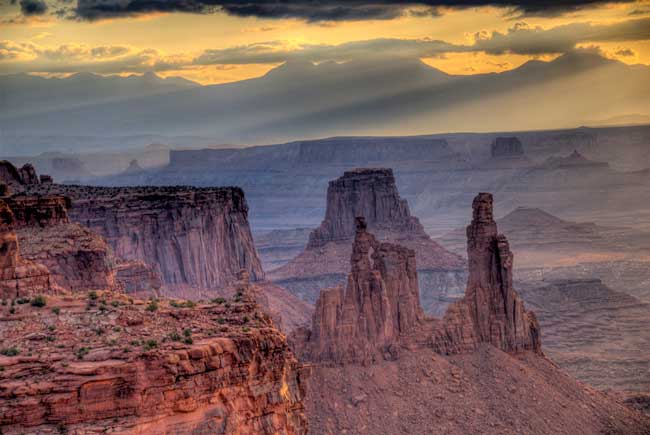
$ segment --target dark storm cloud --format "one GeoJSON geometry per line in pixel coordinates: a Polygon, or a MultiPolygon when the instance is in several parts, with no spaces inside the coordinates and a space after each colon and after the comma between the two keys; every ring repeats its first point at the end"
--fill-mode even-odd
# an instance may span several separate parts
{"type": "Polygon", "coordinates": [[[590,23],[573,23],[548,29],[544,29],[537,27],[529,27],[524,24],[516,24],[505,33],[495,32],[475,35],[476,41],[472,48],[478,51],[494,54],[512,53],[530,55],[568,52],[578,44],[586,42],[610,42],[650,40],[650,18],[644,18],[625,21],[609,25],[594,25],[590,23]]]}
{"type": "MultiPolygon", "coordinates": [[[[274,18],[297,18],[313,22],[324,21],[346,21],[377,19],[390,19],[403,15],[408,8],[419,7],[429,8],[431,14],[436,15],[436,8],[445,7],[460,9],[485,6],[492,6],[508,8],[511,14],[521,16],[530,15],[553,16],[610,3],[628,3],[634,0],[564,0],[554,1],[532,0],[528,1],[506,0],[471,0],[463,1],[441,0],[402,1],[386,0],[353,0],[325,2],[318,0],[271,0],[263,1],[215,0],[78,0],[76,14],[78,18],[92,20],[157,12],[174,12],[207,13],[222,10],[232,15],[247,17],[274,18]]],[[[415,14],[426,14],[427,10],[415,14]]]]}
{"type": "Polygon", "coordinates": [[[42,15],[47,12],[48,7],[44,0],[20,0],[20,6],[22,14],[26,16],[31,16],[42,15]]]}

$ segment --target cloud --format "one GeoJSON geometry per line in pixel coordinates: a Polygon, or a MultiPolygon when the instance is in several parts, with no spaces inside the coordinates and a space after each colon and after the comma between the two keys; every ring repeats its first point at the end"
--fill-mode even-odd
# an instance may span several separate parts
{"type": "MultiPolygon", "coordinates": [[[[124,46],[88,46],[84,44],[65,44],[54,47],[43,47],[30,43],[17,43],[3,40],[0,44],[0,57],[4,72],[20,72],[64,73],[84,71],[108,74],[112,73],[179,70],[201,67],[217,67],[237,65],[279,64],[286,61],[319,62],[330,61],[343,62],[352,60],[393,59],[441,58],[447,54],[482,53],[489,55],[511,54],[537,56],[565,53],[589,44],[615,42],[650,40],[650,18],[643,18],[606,25],[598,25],[590,23],[573,23],[546,29],[530,26],[524,22],[516,22],[507,32],[479,32],[474,35],[474,42],[467,44],[457,44],[428,38],[412,39],[385,38],[355,41],[339,44],[313,44],[282,40],[274,40],[220,49],[209,49],[193,54],[167,54],[151,49],[140,49],[124,46]]],[[[615,53],[619,57],[626,57],[625,52],[615,53]]]]}
{"type": "Polygon", "coordinates": [[[79,19],[94,20],[158,12],[212,13],[218,11],[223,11],[234,16],[266,18],[295,18],[312,22],[333,21],[380,20],[391,19],[405,15],[437,15],[439,8],[463,9],[472,7],[493,6],[509,9],[509,14],[515,16],[535,15],[540,16],[555,16],[591,7],[596,7],[613,3],[629,3],[634,0],[556,0],[552,1],[534,0],[527,1],[507,0],[417,0],[406,2],[394,0],[339,0],[328,2],[317,0],[268,0],[256,1],[234,0],[77,0],[76,15],[79,19]]]}
{"type": "Polygon", "coordinates": [[[606,42],[650,40],[650,18],[630,20],[608,25],[596,25],[589,23],[573,23],[546,29],[539,27],[530,27],[525,23],[517,23],[505,33],[496,32],[475,34],[475,43],[473,47],[477,50],[492,54],[501,54],[508,53],[533,55],[568,52],[578,44],[586,42],[606,42]]]}
{"type": "Polygon", "coordinates": [[[48,9],[48,5],[46,4],[44,0],[20,0],[20,6],[22,14],[26,16],[31,16],[42,15],[46,13],[48,9]]]}

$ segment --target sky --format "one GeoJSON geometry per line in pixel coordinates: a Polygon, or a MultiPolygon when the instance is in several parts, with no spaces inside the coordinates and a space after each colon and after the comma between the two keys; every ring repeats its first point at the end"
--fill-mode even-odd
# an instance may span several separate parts
{"type": "Polygon", "coordinates": [[[471,74],[507,71],[533,59],[549,60],[573,50],[589,50],[626,63],[650,65],[650,0],[633,1],[565,0],[554,1],[472,0],[457,2],[446,0],[404,2],[355,0],[328,2],[309,0],[240,1],[198,0],[0,0],[0,74],[29,73],[50,76],[64,76],[80,72],[127,75],[152,71],[163,77],[179,76],[205,84],[225,83],[259,76],[285,61],[340,62],[366,58],[417,58],[449,74],[471,74]]]}

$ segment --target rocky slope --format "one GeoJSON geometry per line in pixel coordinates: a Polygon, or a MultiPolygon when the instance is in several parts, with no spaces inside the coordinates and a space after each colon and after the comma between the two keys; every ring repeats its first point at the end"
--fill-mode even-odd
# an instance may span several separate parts
{"type": "Polygon", "coordinates": [[[573,376],[601,390],[634,391],[638,393],[650,391],[650,363],[647,350],[650,346],[650,304],[644,303],[625,293],[613,291],[597,279],[565,279],[520,283],[519,288],[527,305],[533,307],[538,315],[543,333],[545,352],[563,369],[573,376]]]}
{"type": "Polygon", "coordinates": [[[3,346],[0,361],[0,424],[4,434],[91,434],[108,432],[118,434],[171,434],[226,433],[236,435],[301,435],[306,433],[306,421],[303,410],[304,381],[301,367],[288,348],[284,338],[265,314],[244,294],[227,301],[190,306],[169,301],[145,302],[110,292],[98,292],[87,296],[47,297],[46,306],[16,305],[13,314],[7,305],[0,307],[0,342],[3,346]]]}
{"type": "Polygon", "coordinates": [[[165,289],[172,295],[187,297],[209,294],[212,290],[223,287],[234,280],[240,269],[248,270],[253,280],[263,279],[264,273],[255,250],[247,219],[247,205],[242,190],[237,188],[207,188],[161,187],[103,188],[97,187],[52,185],[41,189],[47,192],[56,192],[70,197],[72,201],[70,212],[71,219],[102,235],[113,249],[116,256],[127,261],[140,260],[152,266],[161,278],[165,289]]]}
{"type": "Polygon", "coordinates": [[[516,434],[521,433],[556,434],[643,434],[650,431],[650,420],[624,405],[621,399],[606,396],[568,377],[541,353],[540,331],[535,315],[527,310],[512,284],[513,257],[505,237],[499,234],[492,213],[492,195],[480,193],[473,202],[473,219],[467,230],[468,242],[469,276],[465,297],[451,306],[443,319],[427,318],[420,307],[414,251],[389,243],[381,243],[367,231],[363,220],[359,220],[351,259],[352,267],[347,287],[322,291],[314,315],[311,331],[302,331],[294,336],[296,349],[308,360],[314,362],[313,373],[308,382],[307,408],[312,434],[392,434],[396,433],[425,434],[435,427],[446,433],[516,434]]]}
{"type": "Polygon", "coordinates": [[[6,160],[0,160],[0,184],[6,184],[13,192],[18,192],[23,190],[25,186],[39,184],[40,180],[36,174],[35,168],[31,164],[27,163],[18,168],[10,162],[6,160]]]}
{"type": "Polygon", "coordinates": [[[327,207],[324,219],[320,226],[311,233],[306,249],[293,260],[268,274],[271,280],[279,283],[301,297],[311,302],[315,301],[319,289],[343,282],[350,269],[349,259],[355,231],[355,218],[361,216],[365,218],[369,229],[382,241],[393,242],[414,250],[416,254],[419,273],[423,279],[423,292],[428,299],[435,300],[447,294],[462,294],[461,287],[465,276],[464,263],[460,257],[447,251],[431,240],[416,217],[411,216],[407,202],[399,196],[391,169],[357,169],[345,172],[343,176],[330,182],[327,195],[327,207]]]}

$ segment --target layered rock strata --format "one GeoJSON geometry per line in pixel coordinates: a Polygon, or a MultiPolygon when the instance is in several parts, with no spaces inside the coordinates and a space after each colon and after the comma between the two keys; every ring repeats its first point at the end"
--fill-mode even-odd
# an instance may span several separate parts
{"type": "Polygon", "coordinates": [[[444,317],[445,329],[444,347],[446,352],[462,351],[475,346],[476,342],[489,343],[504,351],[515,351],[530,350],[541,353],[540,329],[535,314],[525,310],[523,301],[513,287],[513,256],[506,237],[498,232],[493,216],[493,196],[488,193],[480,193],[473,201],[473,220],[467,228],[467,245],[469,265],[469,275],[468,284],[464,298],[450,307],[444,317]],[[468,315],[472,322],[467,322],[468,315]]]}
{"type": "Polygon", "coordinates": [[[341,287],[323,290],[316,304],[311,331],[297,340],[298,346],[308,360],[328,363],[365,362],[394,357],[401,347],[429,347],[440,354],[455,354],[473,351],[484,342],[506,352],[533,351],[541,354],[539,326],[534,313],[525,311],[523,301],[514,289],[512,283],[512,267],[513,257],[505,237],[497,233],[497,228],[492,216],[492,195],[483,193],[475,198],[473,205],[473,219],[467,230],[469,263],[469,277],[464,298],[452,305],[442,320],[425,317],[420,304],[415,251],[389,243],[381,243],[367,231],[365,221],[359,217],[351,261],[351,270],[345,290],[341,287]]]}
{"type": "Polygon", "coordinates": [[[19,244],[15,229],[15,219],[11,210],[4,201],[0,199],[0,298],[5,299],[22,297],[34,294],[48,294],[58,290],[52,283],[49,271],[45,266],[33,263],[21,257],[19,250],[19,244]]]}
{"type": "Polygon", "coordinates": [[[0,342],[10,356],[0,356],[0,425],[5,435],[78,434],[105,433],[162,435],[166,434],[305,435],[307,430],[303,407],[304,372],[288,347],[284,337],[253,301],[241,300],[191,306],[163,301],[145,303],[114,292],[98,292],[96,299],[80,295],[47,298],[47,308],[19,305],[15,313],[8,312],[8,307],[0,307],[0,342]]]}
{"type": "Polygon", "coordinates": [[[465,262],[459,256],[444,249],[428,236],[417,218],[411,215],[408,204],[398,193],[392,169],[359,169],[345,172],[343,176],[330,182],[328,187],[326,215],[321,225],[310,234],[309,241],[304,251],[286,265],[268,273],[270,280],[279,283],[308,301],[313,302],[318,296],[317,290],[325,287],[345,283],[345,278],[350,269],[349,259],[355,234],[355,218],[361,215],[365,218],[368,228],[380,241],[395,243],[415,251],[419,273],[425,278],[423,292],[427,300],[431,300],[431,305],[438,303],[440,297],[448,294],[461,295],[465,279],[465,262]]]}
{"type": "Polygon", "coordinates": [[[121,291],[131,295],[143,297],[157,296],[162,286],[162,282],[160,278],[152,268],[141,260],[132,260],[119,263],[115,265],[116,276],[116,280],[121,291]]]}
{"type": "Polygon", "coordinates": [[[63,288],[73,291],[116,289],[115,272],[114,268],[115,262],[111,249],[101,236],[77,223],[70,222],[67,211],[71,201],[61,195],[31,195],[19,194],[6,199],[7,204],[12,211],[15,219],[15,229],[20,245],[20,255],[24,258],[47,267],[55,284],[63,288]]]}
{"type": "Polygon", "coordinates": [[[0,183],[8,185],[16,192],[21,191],[28,185],[39,184],[39,179],[33,166],[28,163],[19,168],[15,167],[12,163],[6,160],[0,160],[0,183]]]}
{"type": "Polygon", "coordinates": [[[264,274],[254,246],[247,218],[248,208],[243,191],[237,188],[145,187],[111,188],[82,186],[52,185],[42,190],[62,194],[72,199],[72,206],[69,212],[71,219],[102,235],[113,249],[116,257],[129,261],[139,260],[149,264],[160,277],[165,287],[190,295],[199,290],[222,288],[233,282],[241,269],[247,269],[253,281],[264,279],[264,274]]]}

